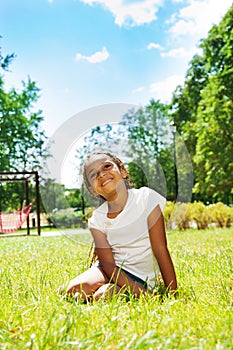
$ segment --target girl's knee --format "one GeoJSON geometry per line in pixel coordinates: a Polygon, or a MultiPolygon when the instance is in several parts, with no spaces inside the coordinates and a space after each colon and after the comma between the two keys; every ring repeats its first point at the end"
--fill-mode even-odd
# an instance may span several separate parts
{"type": "Polygon", "coordinates": [[[107,283],[101,286],[101,287],[97,289],[93,296],[94,300],[98,301],[100,299],[108,299],[119,293],[120,289],[120,287],[114,284],[110,283],[107,283]]]}
{"type": "Polygon", "coordinates": [[[81,295],[82,295],[83,298],[86,298],[88,296],[92,295],[96,290],[102,286],[102,284],[98,283],[97,284],[93,283],[90,281],[83,281],[77,282],[76,279],[72,280],[68,285],[66,293],[71,296],[73,296],[77,293],[81,295]]]}
{"type": "Polygon", "coordinates": [[[72,296],[76,293],[80,293],[84,298],[91,295],[106,282],[103,274],[97,267],[93,267],[84,272],[70,282],[67,288],[67,294],[72,296]]]}
{"type": "Polygon", "coordinates": [[[79,282],[79,283],[74,280],[70,282],[67,288],[66,293],[71,296],[72,296],[77,293],[84,294],[90,294],[88,293],[91,289],[90,285],[86,282],[79,282]]]}

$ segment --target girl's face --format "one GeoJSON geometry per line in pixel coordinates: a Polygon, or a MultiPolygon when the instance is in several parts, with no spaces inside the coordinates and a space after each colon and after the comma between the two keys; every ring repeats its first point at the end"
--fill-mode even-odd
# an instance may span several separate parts
{"type": "Polygon", "coordinates": [[[123,184],[125,188],[124,178],[126,177],[126,173],[125,169],[119,169],[117,165],[108,156],[103,154],[94,155],[94,156],[90,158],[86,164],[85,168],[87,179],[91,186],[89,189],[93,194],[97,194],[102,196],[107,200],[113,200],[118,191],[123,184]]]}

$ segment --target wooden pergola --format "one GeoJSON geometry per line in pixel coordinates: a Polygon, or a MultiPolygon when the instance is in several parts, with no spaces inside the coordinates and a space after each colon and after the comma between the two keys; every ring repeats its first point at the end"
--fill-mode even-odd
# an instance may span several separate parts
{"type": "MultiPolygon", "coordinates": [[[[16,172],[11,171],[13,172],[0,172],[0,182],[24,182],[25,184],[25,198],[26,206],[29,205],[29,183],[33,178],[35,181],[35,199],[37,218],[37,232],[39,236],[41,232],[40,227],[40,206],[39,185],[39,176],[37,171],[30,171],[32,172],[24,171],[20,172],[14,171],[16,172]]],[[[30,227],[29,216],[28,216],[26,221],[27,225],[27,235],[30,235],[30,227]]]]}

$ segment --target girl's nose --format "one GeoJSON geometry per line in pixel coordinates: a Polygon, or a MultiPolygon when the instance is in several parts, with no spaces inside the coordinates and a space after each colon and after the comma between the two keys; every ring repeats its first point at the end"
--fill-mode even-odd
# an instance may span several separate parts
{"type": "Polygon", "coordinates": [[[100,178],[106,175],[106,171],[104,169],[100,169],[102,170],[99,170],[97,174],[99,178],[100,176],[100,178]]]}

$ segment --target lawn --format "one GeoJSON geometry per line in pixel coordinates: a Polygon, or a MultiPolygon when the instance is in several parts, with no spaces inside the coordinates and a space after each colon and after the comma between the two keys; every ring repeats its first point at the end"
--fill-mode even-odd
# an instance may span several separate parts
{"type": "Polygon", "coordinates": [[[168,232],[168,241],[170,250],[176,269],[181,296],[176,300],[169,296],[162,301],[148,296],[139,300],[121,298],[89,304],[69,302],[57,293],[57,289],[85,269],[90,235],[69,235],[42,237],[35,236],[13,237],[0,237],[0,349],[7,349],[119,349],[217,349],[233,349],[233,292],[232,288],[233,264],[232,248],[233,244],[233,228],[230,229],[216,229],[201,231],[193,230],[168,232]]]}

